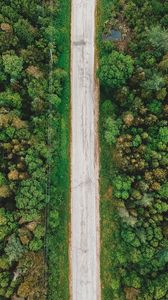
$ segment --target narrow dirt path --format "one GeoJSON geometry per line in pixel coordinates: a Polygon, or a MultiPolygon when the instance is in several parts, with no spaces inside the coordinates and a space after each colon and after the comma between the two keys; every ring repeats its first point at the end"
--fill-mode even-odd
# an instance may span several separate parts
{"type": "Polygon", "coordinates": [[[70,250],[71,256],[70,260],[71,268],[71,299],[76,300],[100,300],[100,295],[99,246],[99,193],[98,178],[99,170],[98,147],[98,132],[97,127],[98,103],[96,90],[95,71],[95,20],[96,0],[72,0],[71,49],[71,90],[72,128],[71,151],[71,245],[70,250]]]}

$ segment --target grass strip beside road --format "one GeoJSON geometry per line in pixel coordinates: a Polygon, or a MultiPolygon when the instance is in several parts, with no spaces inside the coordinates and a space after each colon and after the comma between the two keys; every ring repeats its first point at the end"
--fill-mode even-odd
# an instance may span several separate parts
{"type": "Polygon", "coordinates": [[[71,1],[67,0],[65,1],[60,1],[60,8],[59,17],[54,21],[54,25],[60,32],[60,53],[58,67],[66,71],[67,77],[63,90],[62,97],[62,101],[60,109],[60,119],[58,128],[55,128],[55,144],[57,149],[55,152],[55,164],[52,168],[51,185],[55,187],[51,192],[51,198],[49,206],[49,212],[56,208],[59,214],[59,224],[54,235],[50,231],[48,234],[48,266],[49,270],[48,299],[51,300],[69,300],[69,261],[68,257],[69,231],[69,217],[70,219],[69,210],[70,204],[69,200],[70,182],[70,157],[69,153],[70,145],[70,23],[71,1]]]}

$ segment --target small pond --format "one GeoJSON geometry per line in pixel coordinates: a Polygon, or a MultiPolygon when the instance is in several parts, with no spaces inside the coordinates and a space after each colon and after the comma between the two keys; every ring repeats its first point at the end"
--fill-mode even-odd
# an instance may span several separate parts
{"type": "Polygon", "coordinates": [[[113,29],[112,29],[110,33],[106,34],[103,34],[103,40],[120,41],[122,40],[122,34],[119,30],[113,29]]]}

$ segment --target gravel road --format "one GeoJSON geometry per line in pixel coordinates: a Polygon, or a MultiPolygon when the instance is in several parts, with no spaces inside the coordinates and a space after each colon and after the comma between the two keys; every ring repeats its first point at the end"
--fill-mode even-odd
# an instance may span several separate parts
{"type": "Polygon", "coordinates": [[[98,176],[99,172],[98,153],[98,142],[97,126],[98,106],[97,87],[95,77],[95,16],[96,0],[72,0],[71,59],[71,103],[72,115],[71,158],[71,245],[70,249],[71,269],[71,299],[76,300],[100,300],[100,287],[99,254],[99,195],[98,176]]]}

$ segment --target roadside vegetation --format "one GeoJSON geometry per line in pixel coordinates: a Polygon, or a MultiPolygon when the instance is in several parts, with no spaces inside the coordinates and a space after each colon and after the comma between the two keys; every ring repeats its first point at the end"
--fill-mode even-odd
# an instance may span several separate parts
{"type": "Polygon", "coordinates": [[[69,74],[69,39],[70,5],[69,1],[63,1],[13,0],[0,1],[0,299],[68,299],[68,206],[69,174],[69,74]]]}
{"type": "Polygon", "coordinates": [[[127,1],[99,0],[98,25],[99,69],[97,74],[100,80],[101,91],[100,112],[101,164],[101,232],[102,245],[101,258],[102,300],[139,300],[168,299],[168,162],[168,42],[168,1],[149,0],[131,0],[127,1]],[[120,38],[112,38],[112,31],[120,38]]]}

